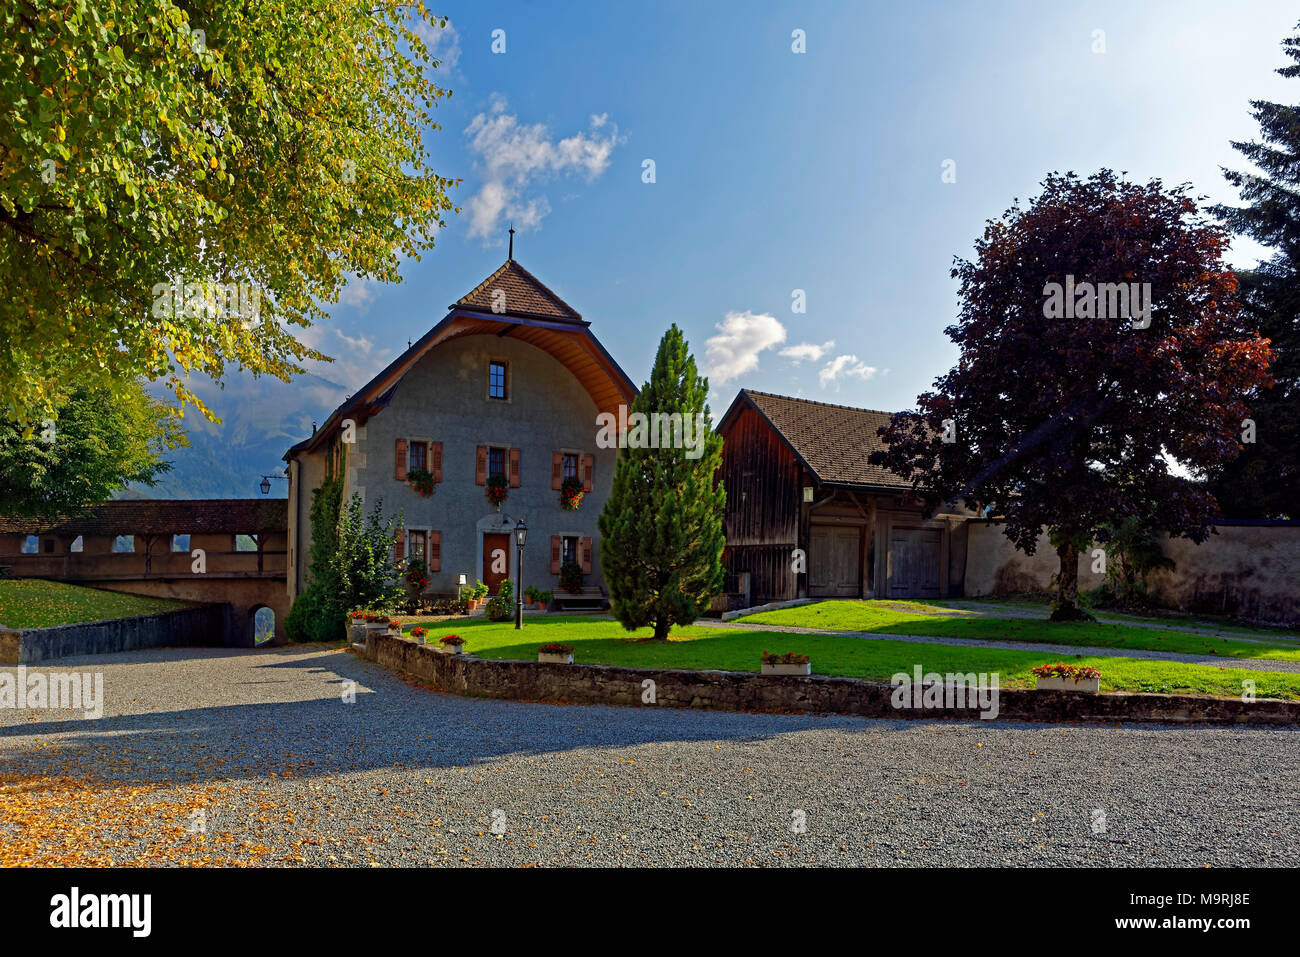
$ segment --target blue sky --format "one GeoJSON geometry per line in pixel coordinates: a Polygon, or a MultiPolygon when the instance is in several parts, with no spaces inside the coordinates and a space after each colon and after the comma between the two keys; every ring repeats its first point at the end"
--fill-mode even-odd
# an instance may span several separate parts
{"type": "MultiPolygon", "coordinates": [[[[1236,201],[1219,168],[1242,165],[1228,141],[1258,135],[1247,108],[1251,97],[1296,102],[1300,88],[1271,72],[1284,62],[1279,45],[1300,17],[1294,3],[1207,3],[673,3],[640,4],[451,2],[441,7],[452,27],[433,38],[445,61],[436,76],[455,93],[437,109],[443,129],[426,138],[437,171],[465,179],[454,198],[462,207],[421,262],[405,262],[401,285],[354,284],[311,339],[340,361],[318,372],[352,391],[442,317],[447,306],[504,261],[507,220],[515,220],[515,258],[593,322],[593,330],[638,385],[647,377],[658,338],[671,321],[682,327],[710,380],[717,414],[742,386],[891,411],[906,408],[957,355],[941,330],[956,316],[953,255],[968,256],[985,220],[1030,195],[1049,170],[1126,169],[1132,178],[1188,182],[1215,201],[1236,201]],[[805,290],[807,312],[791,312],[795,289],[805,290]],[[493,30],[505,30],[505,53],[492,53],[493,30]],[[796,28],[806,34],[806,53],[791,51],[796,28]],[[645,159],[655,161],[655,183],[641,181],[645,159]],[[942,182],[944,160],[955,161],[955,183],[942,182]]],[[[1241,242],[1233,261],[1250,266],[1260,249],[1241,242]]]]}

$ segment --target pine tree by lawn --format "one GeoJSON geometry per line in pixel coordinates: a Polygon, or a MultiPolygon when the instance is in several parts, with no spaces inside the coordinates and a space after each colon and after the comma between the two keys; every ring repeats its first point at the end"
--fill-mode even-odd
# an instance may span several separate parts
{"type": "Polygon", "coordinates": [[[655,640],[666,640],[673,624],[689,624],[699,617],[723,587],[722,553],[725,541],[722,522],[725,503],[725,489],[713,478],[721,462],[722,439],[712,431],[707,404],[708,381],[700,376],[682,333],[674,324],[662,338],[650,379],[633,402],[627,421],[637,423],[637,412],[654,424],[653,414],[676,415],[693,424],[678,433],[692,446],[646,447],[641,442],[650,436],[648,428],[629,427],[626,446],[620,450],[612,492],[598,520],[601,534],[601,562],[615,616],[629,631],[653,624],[655,640]]]}
{"type": "MultiPolygon", "coordinates": [[[[1212,211],[1223,218],[1235,233],[1246,234],[1274,251],[1273,256],[1254,270],[1240,274],[1243,326],[1271,340],[1275,359],[1271,370],[1277,384],[1247,399],[1255,425],[1255,441],[1242,443],[1242,453],[1218,474],[1210,487],[1226,516],[1234,518],[1296,517],[1295,492],[1300,486],[1300,106],[1252,100],[1253,115],[1260,125],[1263,142],[1233,142],[1233,146],[1262,173],[1225,172],[1248,205],[1242,208],[1218,207],[1212,211]]],[[[1275,71],[1286,78],[1300,78],[1300,35],[1283,40],[1284,53],[1294,62],[1275,71]]]]}

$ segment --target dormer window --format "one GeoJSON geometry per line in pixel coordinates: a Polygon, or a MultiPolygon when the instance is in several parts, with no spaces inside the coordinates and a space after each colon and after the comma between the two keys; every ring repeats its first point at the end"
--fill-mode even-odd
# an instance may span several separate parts
{"type": "Polygon", "coordinates": [[[503,360],[491,360],[489,364],[488,398],[503,400],[507,399],[507,392],[508,364],[503,360]]]}

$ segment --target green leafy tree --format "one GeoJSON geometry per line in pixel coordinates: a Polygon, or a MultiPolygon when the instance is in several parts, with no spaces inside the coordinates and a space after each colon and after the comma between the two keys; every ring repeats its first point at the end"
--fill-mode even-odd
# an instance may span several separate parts
{"type": "Polygon", "coordinates": [[[722,523],[726,492],[714,476],[721,463],[722,439],[712,431],[707,401],[708,381],[699,375],[685,339],[674,323],[661,340],[650,380],[632,403],[626,447],[620,450],[611,495],[599,517],[602,567],[616,618],[630,631],[653,623],[655,640],[666,640],[673,624],[689,624],[698,618],[723,587],[722,553],[725,541],[722,523]],[[690,425],[657,429],[659,447],[650,447],[651,426],[668,420],[651,418],[656,413],[690,425]],[[637,426],[637,413],[647,418],[645,427],[637,426]]]}
{"type": "Polygon", "coordinates": [[[1105,582],[1094,598],[1094,604],[1133,608],[1143,608],[1151,603],[1147,583],[1148,576],[1158,570],[1174,571],[1176,565],[1164,553],[1159,534],[1150,522],[1139,516],[1130,516],[1121,522],[1103,527],[1097,539],[1105,545],[1105,582]]]}
{"type": "Polygon", "coordinates": [[[56,417],[29,427],[14,421],[0,422],[0,510],[6,514],[51,520],[81,507],[109,499],[132,482],[151,486],[172,466],[161,458],[166,452],[187,444],[176,416],[166,406],[147,395],[137,382],[111,392],[107,387],[74,386],[56,417]]]}
{"type": "MultiPolygon", "coordinates": [[[[1261,127],[1261,142],[1236,142],[1232,144],[1259,172],[1224,171],[1228,181],[1238,188],[1247,205],[1240,208],[1221,206],[1212,209],[1235,232],[1247,235],[1275,252],[1255,269],[1240,274],[1243,322],[1271,340],[1275,358],[1272,371],[1276,384],[1270,389],[1256,389],[1247,400],[1255,429],[1242,428],[1241,454],[1216,473],[1211,486],[1226,515],[1238,518],[1296,517],[1296,491],[1300,486],[1300,106],[1252,100],[1253,115],[1261,127]]],[[[1300,78],[1300,35],[1283,40],[1284,53],[1293,62],[1275,71],[1286,78],[1300,78]]]]}
{"type": "Polygon", "coordinates": [[[438,128],[431,111],[450,92],[433,84],[426,68],[435,63],[413,27],[434,22],[421,3],[284,0],[231,3],[214,0],[76,0],[61,4],[13,0],[0,17],[0,285],[10,293],[0,300],[0,407],[24,424],[45,417],[62,402],[62,381],[127,387],[137,379],[164,380],[180,402],[207,411],[183,380],[192,369],[220,381],[228,365],[289,380],[304,358],[323,358],[294,335],[321,317],[351,276],[398,282],[398,260],[433,246],[454,182],[430,172],[422,132],[438,128]],[[234,310],[224,295],[244,283],[234,310]]]}

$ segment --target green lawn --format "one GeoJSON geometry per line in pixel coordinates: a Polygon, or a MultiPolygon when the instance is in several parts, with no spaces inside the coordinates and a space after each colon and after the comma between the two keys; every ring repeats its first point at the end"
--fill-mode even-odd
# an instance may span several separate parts
{"type": "MultiPolygon", "coordinates": [[[[805,653],[811,655],[814,673],[888,681],[895,672],[911,673],[918,663],[927,671],[998,673],[1001,687],[1032,687],[1031,667],[1060,660],[1058,656],[1031,652],[816,635],[803,635],[698,626],[675,629],[667,645],[639,640],[652,634],[649,628],[628,635],[617,622],[603,619],[558,616],[528,619],[520,632],[510,623],[460,621],[429,625],[429,641],[454,632],[466,640],[465,650],[482,658],[535,660],[538,645],[552,641],[574,645],[576,662],[648,668],[713,669],[758,672],[761,651],[805,653]]],[[[1300,674],[1267,672],[1121,658],[1071,657],[1070,663],[1092,665],[1102,671],[1102,690],[1198,694],[1222,697],[1240,697],[1243,679],[1254,680],[1257,696],[1300,699],[1300,674]]]]}
{"type": "Polygon", "coordinates": [[[176,600],[133,595],[37,579],[0,580],[0,623],[14,629],[40,627],[143,615],[187,607],[186,602],[176,600]]]}
{"type": "Polygon", "coordinates": [[[1006,640],[1033,643],[1051,643],[1076,646],[1160,651],[1221,656],[1227,658],[1256,658],[1300,661],[1300,644],[1283,642],[1265,632],[1257,635],[1260,644],[1231,641],[1165,627],[1146,628],[1131,624],[1109,624],[1097,622],[1056,623],[1020,618],[997,618],[995,609],[980,613],[913,602],[891,601],[842,601],[832,600],[753,614],[738,619],[744,623],[804,627],[876,633],[983,640],[1006,640]]]}

